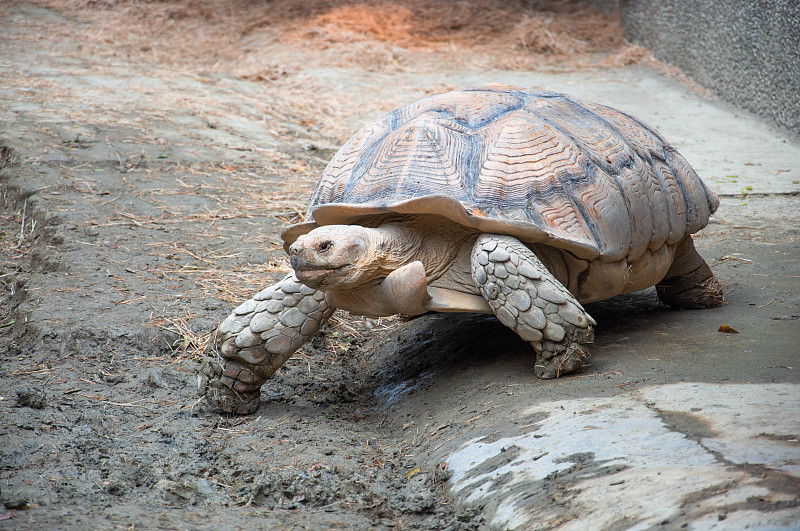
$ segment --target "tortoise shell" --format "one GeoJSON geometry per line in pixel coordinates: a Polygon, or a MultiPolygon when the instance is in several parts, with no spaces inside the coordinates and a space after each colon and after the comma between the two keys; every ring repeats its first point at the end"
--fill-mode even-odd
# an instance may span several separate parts
{"type": "Polygon", "coordinates": [[[310,201],[306,222],[287,228],[282,235],[288,246],[300,235],[320,225],[359,223],[365,216],[392,213],[441,215],[482,232],[511,235],[527,243],[544,243],[571,252],[578,258],[603,261],[634,260],[646,252],[679,242],[686,235],[702,229],[719,204],[716,195],[707,188],[685,159],[653,129],[624,112],[555,92],[530,92],[506,86],[493,85],[434,96],[400,108],[361,129],[340,149],[327,166],[310,201]]]}

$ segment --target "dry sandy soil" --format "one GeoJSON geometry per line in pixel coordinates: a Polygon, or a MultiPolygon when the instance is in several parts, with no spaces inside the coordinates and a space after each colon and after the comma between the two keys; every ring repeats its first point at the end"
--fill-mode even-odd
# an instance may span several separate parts
{"type": "MultiPolygon", "coordinates": [[[[237,418],[210,412],[194,390],[194,377],[204,336],[237,305],[289,269],[278,239],[280,228],[303,217],[306,199],[333,151],[366,120],[425,95],[455,88],[446,73],[488,70],[598,73],[612,69],[667,69],[621,39],[617,22],[573,3],[453,2],[286,2],[0,1],[0,164],[3,206],[0,216],[0,416],[0,499],[0,529],[212,529],[377,528],[472,529],[487,525],[481,505],[455,503],[447,491],[446,452],[479,433],[504,434],[481,419],[515,401],[515,392],[560,397],[611,396],[641,384],[683,381],[701,372],[710,381],[797,381],[789,354],[797,349],[800,236],[795,222],[798,196],[732,198],[697,242],[730,293],[728,307],[707,312],[670,312],[649,292],[589,308],[599,323],[592,365],[572,378],[545,383],[533,378],[531,353],[514,335],[488,317],[428,316],[413,320],[356,318],[341,313],[265,386],[258,414],[237,418]],[[750,334],[719,334],[717,326],[730,323],[750,334]]],[[[564,485],[554,480],[540,502],[558,512],[564,485]]]]}

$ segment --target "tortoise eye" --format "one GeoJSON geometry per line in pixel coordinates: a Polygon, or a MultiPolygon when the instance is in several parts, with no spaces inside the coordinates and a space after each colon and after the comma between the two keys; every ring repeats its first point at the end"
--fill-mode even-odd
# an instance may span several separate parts
{"type": "Polygon", "coordinates": [[[318,246],[318,250],[319,252],[324,253],[328,251],[333,246],[333,242],[329,241],[323,241],[325,242],[321,242],[318,246]]]}

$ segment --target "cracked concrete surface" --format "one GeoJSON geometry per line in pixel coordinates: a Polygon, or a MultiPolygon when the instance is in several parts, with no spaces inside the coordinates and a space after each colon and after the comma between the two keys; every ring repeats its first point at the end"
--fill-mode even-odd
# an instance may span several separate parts
{"type": "Polygon", "coordinates": [[[564,518],[563,512],[554,512],[541,500],[552,494],[553,484],[566,483],[560,499],[574,515],[561,529],[614,528],[647,529],[662,524],[674,529],[688,522],[688,529],[709,529],[724,522],[726,528],[742,528],[753,524],[755,512],[759,528],[795,529],[800,511],[797,494],[800,483],[800,442],[797,438],[800,404],[797,384],[760,385],[687,383],[648,387],[610,399],[563,400],[519,410],[520,419],[541,413],[548,417],[531,425],[523,434],[487,442],[477,439],[450,455],[448,462],[453,474],[453,489],[468,502],[485,502],[487,507],[495,505],[491,524],[500,528],[529,528],[532,524],[544,528],[558,525],[564,518]]]}

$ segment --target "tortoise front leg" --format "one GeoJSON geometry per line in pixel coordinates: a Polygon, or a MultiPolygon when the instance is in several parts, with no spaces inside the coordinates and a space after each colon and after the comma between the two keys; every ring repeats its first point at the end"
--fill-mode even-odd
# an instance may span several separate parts
{"type": "Polygon", "coordinates": [[[500,321],[517,332],[522,339],[530,342],[537,354],[535,373],[539,378],[554,378],[578,368],[589,355],[587,345],[593,341],[592,324],[596,324],[570,292],[556,279],[530,249],[513,237],[485,234],[479,237],[472,251],[472,276],[477,286],[500,321]]]}
{"type": "Polygon", "coordinates": [[[328,319],[335,309],[326,302],[325,292],[304,286],[292,273],[277,283],[265,289],[235,309],[232,314],[221,323],[206,347],[206,357],[198,375],[198,391],[205,396],[210,404],[217,409],[227,413],[248,414],[258,409],[260,398],[260,389],[264,382],[277,371],[294,352],[315,335],[328,319]]]}

